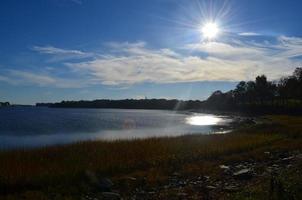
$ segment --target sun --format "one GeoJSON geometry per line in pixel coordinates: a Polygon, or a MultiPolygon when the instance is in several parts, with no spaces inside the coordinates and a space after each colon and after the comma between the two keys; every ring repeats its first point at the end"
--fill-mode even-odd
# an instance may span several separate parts
{"type": "Polygon", "coordinates": [[[204,25],[201,30],[202,33],[204,38],[208,39],[212,39],[216,38],[219,32],[219,29],[216,23],[212,22],[209,22],[205,24],[204,25]]]}

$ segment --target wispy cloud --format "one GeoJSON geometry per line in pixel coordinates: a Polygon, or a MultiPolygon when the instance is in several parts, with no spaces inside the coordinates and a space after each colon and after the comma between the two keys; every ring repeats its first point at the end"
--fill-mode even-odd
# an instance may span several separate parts
{"type": "Polygon", "coordinates": [[[16,70],[9,70],[9,76],[15,78],[15,82],[16,84],[21,83],[29,83],[36,84],[40,86],[50,85],[52,84],[56,84],[56,79],[46,75],[33,73],[24,71],[16,70]]]}
{"type": "Polygon", "coordinates": [[[243,36],[261,36],[262,34],[254,32],[241,32],[243,33],[238,33],[238,35],[243,36]]]}
{"type": "Polygon", "coordinates": [[[53,56],[51,57],[53,58],[49,61],[60,61],[65,60],[78,59],[89,58],[94,56],[94,53],[81,51],[79,50],[64,49],[51,46],[34,46],[33,45],[32,50],[40,53],[41,54],[45,54],[53,56]]]}
{"type": "Polygon", "coordinates": [[[280,50],[279,56],[285,58],[291,58],[298,57],[302,55],[302,38],[295,37],[291,37],[281,36],[279,37],[278,38],[279,44],[278,44],[274,46],[273,47],[280,50]]]}
{"type": "Polygon", "coordinates": [[[224,58],[228,58],[234,60],[239,60],[243,58],[249,57],[253,57],[258,56],[263,54],[262,48],[253,46],[246,44],[241,43],[243,42],[238,41],[234,42],[233,40],[233,43],[211,42],[210,43],[206,42],[189,44],[185,47],[185,49],[195,51],[203,52],[215,57],[224,58]]]}
{"type": "Polygon", "coordinates": [[[0,81],[8,83],[12,85],[33,85],[43,87],[47,86],[61,88],[80,88],[88,85],[87,80],[82,80],[62,78],[47,74],[44,73],[32,72],[21,70],[5,70],[5,76],[1,75],[0,76],[0,81]],[[80,80],[81,84],[78,84],[80,80]]]}

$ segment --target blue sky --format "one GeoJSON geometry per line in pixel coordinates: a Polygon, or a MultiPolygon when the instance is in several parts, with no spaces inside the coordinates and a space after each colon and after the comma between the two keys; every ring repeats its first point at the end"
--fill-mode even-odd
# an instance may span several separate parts
{"type": "Polygon", "coordinates": [[[219,89],[225,91],[231,89],[241,80],[250,80],[259,74],[266,74],[270,80],[274,80],[291,73],[293,69],[301,65],[302,48],[301,1],[253,0],[214,0],[210,1],[200,0],[154,0],[150,1],[132,0],[67,0],[31,1],[3,0],[0,7],[0,101],[7,101],[20,104],[33,104],[37,102],[51,102],[67,100],[110,98],[114,99],[133,98],[159,98],[206,99],[212,91],[219,89]],[[216,38],[210,41],[204,39],[201,30],[206,22],[215,22],[220,30],[216,38]]]}

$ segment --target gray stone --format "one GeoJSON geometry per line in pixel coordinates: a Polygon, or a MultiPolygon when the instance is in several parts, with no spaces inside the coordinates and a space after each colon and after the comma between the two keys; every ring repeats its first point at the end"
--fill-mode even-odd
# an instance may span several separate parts
{"type": "Polygon", "coordinates": [[[225,191],[230,192],[235,192],[239,190],[236,186],[229,185],[231,186],[226,186],[224,189],[225,191]]]}
{"type": "Polygon", "coordinates": [[[107,200],[120,200],[121,198],[120,194],[113,192],[102,192],[101,195],[102,199],[107,200]]]}
{"type": "Polygon", "coordinates": [[[136,181],[137,179],[133,177],[127,177],[124,179],[131,181],[136,181]]]}
{"type": "Polygon", "coordinates": [[[223,169],[227,170],[231,168],[230,167],[225,165],[221,165],[219,166],[222,170],[223,169]]]}
{"type": "Polygon", "coordinates": [[[287,163],[294,159],[295,157],[294,156],[290,156],[290,157],[283,158],[282,161],[283,162],[287,163]]]}
{"type": "Polygon", "coordinates": [[[251,169],[247,168],[246,169],[242,169],[238,171],[233,173],[233,176],[238,179],[245,180],[252,178],[252,173],[251,169]]]}
{"type": "Polygon", "coordinates": [[[87,178],[90,183],[91,184],[95,185],[99,185],[99,181],[95,173],[91,171],[87,170],[86,172],[85,170],[85,174],[87,178]]]}
{"type": "Polygon", "coordinates": [[[295,158],[302,159],[302,154],[299,154],[295,156],[297,157],[295,158]]]}
{"type": "Polygon", "coordinates": [[[85,173],[88,180],[90,184],[102,191],[110,191],[112,186],[113,186],[113,184],[111,180],[107,178],[104,178],[98,179],[97,175],[94,172],[87,170],[85,173]]]}
{"type": "Polygon", "coordinates": [[[278,168],[280,166],[276,164],[273,164],[272,167],[274,168],[278,168]]]}
{"type": "Polygon", "coordinates": [[[113,185],[112,181],[110,179],[106,178],[103,178],[99,180],[99,186],[102,191],[110,191],[113,185]]]}
{"type": "Polygon", "coordinates": [[[177,172],[175,172],[171,175],[176,176],[178,176],[176,177],[181,176],[181,174],[177,172]]]}
{"type": "Polygon", "coordinates": [[[206,187],[206,188],[211,190],[216,189],[216,187],[211,185],[207,186],[206,187]]]}
{"type": "Polygon", "coordinates": [[[181,192],[177,194],[178,196],[185,197],[187,196],[187,193],[181,192]]]}
{"type": "Polygon", "coordinates": [[[237,169],[243,168],[247,167],[246,166],[242,164],[239,164],[235,166],[237,169]]]}

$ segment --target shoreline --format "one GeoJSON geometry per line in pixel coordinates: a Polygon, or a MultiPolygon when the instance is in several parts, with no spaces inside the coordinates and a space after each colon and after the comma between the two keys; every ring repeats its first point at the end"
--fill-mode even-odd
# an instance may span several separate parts
{"type": "Polygon", "coordinates": [[[0,199],[18,199],[22,196],[26,199],[51,199],[53,194],[59,195],[58,199],[87,199],[86,195],[90,198],[103,199],[109,196],[113,199],[163,199],[167,198],[186,199],[199,199],[208,194],[210,198],[217,199],[224,197],[229,197],[226,199],[242,198],[247,195],[268,197],[278,191],[267,190],[270,186],[271,173],[267,170],[274,172],[274,181],[287,186],[289,191],[297,195],[302,195],[296,188],[301,186],[300,178],[300,174],[291,173],[302,166],[302,118],[290,116],[266,116],[269,120],[261,124],[245,124],[228,134],[204,135],[191,135],[175,137],[140,139],[129,141],[118,140],[113,142],[100,141],[84,142],[62,146],[49,147],[31,150],[20,150],[8,152],[0,152],[0,161],[4,164],[0,166],[0,199]],[[290,182],[283,180],[283,177],[291,177],[290,182]]]}

